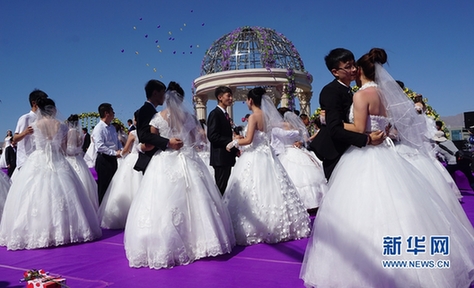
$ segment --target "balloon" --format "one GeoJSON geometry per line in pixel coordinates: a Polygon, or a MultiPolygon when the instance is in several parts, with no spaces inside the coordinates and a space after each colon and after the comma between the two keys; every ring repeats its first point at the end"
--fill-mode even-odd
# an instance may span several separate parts
{"type": "Polygon", "coordinates": [[[158,25],[157,28],[160,28],[161,26],[162,25],[158,25]]]}
{"type": "Polygon", "coordinates": [[[148,38],[148,34],[144,34],[146,35],[143,37],[148,38]]]}
{"type": "Polygon", "coordinates": [[[137,27],[133,26],[133,29],[136,30],[136,28],[137,27]]]}
{"type": "Polygon", "coordinates": [[[153,68],[153,71],[156,72],[156,68],[153,68]]]}
{"type": "Polygon", "coordinates": [[[122,49],[121,52],[124,53],[124,49],[122,49]]]}
{"type": "Polygon", "coordinates": [[[138,55],[140,53],[137,51],[135,51],[135,54],[138,55]]]}

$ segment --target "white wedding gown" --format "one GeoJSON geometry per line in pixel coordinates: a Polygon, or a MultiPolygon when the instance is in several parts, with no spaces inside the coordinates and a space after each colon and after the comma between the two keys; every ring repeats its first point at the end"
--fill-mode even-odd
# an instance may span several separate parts
{"type": "Polygon", "coordinates": [[[322,167],[316,159],[315,155],[304,148],[298,148],[293,145],[302,138],[298,130],[285,130],[281,128],[274,128],[272,131],[272,147],[276,147],[278,158],[294,184],[301,199],[307,209],[315,208],[319,207],[328,188],[326,179],[322,167]]]}
{"type": "MultiPolygon", "coordinates": [[[[229,214],[222,202],[220,193],[206,166],[190,144],[185,141],[183,147],[178,151],[170,149],[156,152],[149,164],[139,189],[130,208],[125,228],[124,241],[127,258],[131,267],[169,268],[179,265],[185,265],[203,257],[214,256],[230,252],[235,244],[235,239],[229,214]]],[[[167,121],[163,117],[157,112],[149,124],[158,129],[161,136],[168,138],[172,135],[172,131],[167,121]]],[[[194,121],[192,115],[188,115],[187,121],[194,121]]]]}
{"type": "Polygon", "coordinates": [[[310,219],[305,207],[295,187],[284,168],[271,149],[270,142],[266,133],[261,131],[255,131],[252,142],[249,146],[242,147],[244,150],[233,168],[224,196],[224,202],[230,212],[238,245],[250,245],[263,242],[274,243],[308,237],[310,233],[310,219]]]}
{"type": "MultiPolygon", "coordinates": [[[[77,142],[73,141],[68,141],[68,145],[66,151],[66,159],[74,169],[79,177],[85,188],[86,193],[92,204],[96,212],[97,212],[99,208],[98,193],[97,183],[92,175],[90,170],[83,157],[82,148],[82,143],[77,142]]],[[[75,133],[83,133],[81,132],[77,132],[77,128],[69,128],[68,137],[77,137],[75,133]]]]}
{"type": "Polygon", "coordinates": [[[0,245],[5,246],[10,250],[40,248],[94,240],[100,237],[102,232],[99,226],[97,213],[88,197],[84,187],[76,173],[65,158],[61,143],[65,143],[66,136],[68,129],[64,124],[59,124],[59,120],[43,119],[33,123],[34,139],[36,150],[29,155],[27,160],[19,172],[9,191],[4,208],[2,220],[0,224],[0,245]]]}
{"type": "Polygon", "coordinates": [[[11,144],[10,137],[6,137],[4,140],[3,148],[2,149],[2,153],[0,157],[0,169],[5,168],[7,168],[6,158],[5,157],[6,155],[5,150],[6,152],[6,147],[9,147],[11,144]]]}
{"type": "Polygon", "coordinates": [[[129,133],[134,134],[135,138],[131,152],[122,161],[112,179],[105,194],[99,209],[99,216],[101,227],[107,229],[124,229],[125,227],[127,217],[133,199],[137,193],[143,177],[143,173],[133,169],[138,157],[139,150],[138,149],[140,144],[135,129],[129,133]]]}
{"type": "MultiPolygon", "coordinates": [[[[474,280],[474,239],[467,228],[461,224],[423,176],[419,178],[419,171],[397,154],[387,139],[382,145],[358,148],[352,145],[341,158],[332,175],[329,185],[329,189],[315,219],[312,236],[307,246],[300,276],[307,286],[316,287],[466,287],[474,280]],[[446,252],[430,242],[431,237],[449,236],[449,255],[434,252],[446,252]],[[419,268],[389,268],[382,266],[391,260],[407,261],[405,265],[414,265],[419,268]],[[417,248],[425,248],[425,252],[414,253],[411,249],[415,247],[415,236],[419,240],[417,248]],[[390,246],[390,241],[396,241],[394,237],[399,237],[400,244],[399,249],[390,246]],[[433,261],[434,268],[419,267],[433,261]],[[447,260],[450,268],[438,269],[436,265],[447,265],[447,260]]],[[[385,117],[369,115],[366,131],[383,130],[388,122],[385,117]]]]}

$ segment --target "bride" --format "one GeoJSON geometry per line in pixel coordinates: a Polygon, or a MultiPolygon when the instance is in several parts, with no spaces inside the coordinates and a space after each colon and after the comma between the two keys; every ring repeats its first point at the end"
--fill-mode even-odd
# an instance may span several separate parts
{"type": "Polygon", "coordinates": [[[200,258],[230,253],[235,244],[235,240],[229,214],[222,202],[220,194],[216,185],[206,166],[194,149],[194,145],[201,140],[197,138],[200,125],[193,115],[184,108],[183,99],[184,91],[177,83],[171,82],[168,87],[166,95],[166,109],[156,114],[150,122],[151,132],[158,133],[164,137],[181,139],[185,145],[179,150],[168,149],[156,152],[152,158],[144,175],[138,192],[132,202],[126,223],[124,237],[124,244],[127,258],[131,267],[142,267],[146,266],[157,269],[189,264],[200,258]]]}
{"type": "Polygon", "coordinates": [[[227,150],[237,147],[243,146],[244,150],[232,171],[224,196],[224,202],[230,212],[238,245],[251,245],[264,242],[269,243],[275,243],[308,237],[310,232],[310,219],[305,207],[293,183],[282,165],[272,150],[270,144],[270,134],[275,125],[279,125],[281,117],[269,96],[265,95],[266,90],[260,87],[249,90],[247,104],[252,113],[248,119],[248,123],[245,138],[234,140],[227,145],[227,150]]]}
{"type": "Polygon", "coordinates": [[[310,137],[306,127],[300,118],[292,111],[288,111],[283,114],[284,128],[277,127],[272,130],[271,137],[271,145],[295,186],[300,197],[306,208],[311,211],[319,207],[327,190],[327,183],[323,169],[315,155],[307,150],[302,143],[306,143],[310,137]]]}
{"type": "MultiPolygon", "coordinates": [[[[398,154],[387,139],[382,145],[359,148],[352,146],[341,158],[329,183],[329,190],[314,222],[312,237],[308,243],[300,275],[307,286],[326,287],[468,287],[474,280],[474,239],[467,228],[459,222],[425,178],[418,176],[418,171],[398,154]],[[389,267],[393,262],[405,264],[407,268],[389,267]],[[444,239],[444,245],[434,245],[437,236],[444,239]]],[[[350,123],[344,128],[366,133],[386,127],[389,122],[396,127],[401,140],[408,145],[417,145],[421,143],[411,128],[419,123],[411,102],[381,65],[387,61],[387,55],[383,49],[374,48],[358,60],[360,89],[353,97],[353,111],[349,117],[350,123]]]]}
{"type": "Polygon", "coordinates": [[[7,246],[7,250],[31,249],[48,247],[80,242],[90,241],[100,237],[102,232],[99,226],[98,217],[81,181],[74,170],[65,159],[65,155],[68,127],[55,118],[56,110],[54,101],[48,98],[38,100],[37,120],[33,123],[35,150],[27,159],[16,179],[12,184],[5,203],[2,220],[0,224],[0,245],[7,246]]]}

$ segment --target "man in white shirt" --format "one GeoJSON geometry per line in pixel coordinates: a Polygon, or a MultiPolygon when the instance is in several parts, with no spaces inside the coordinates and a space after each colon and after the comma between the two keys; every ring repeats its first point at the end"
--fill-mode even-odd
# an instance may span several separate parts
{"type": "Polygon", "coordinates": [[[17,153],[16,170],[20,169],[26,160],[29,155],[35,150],[33,139],[30,135],[34,132],[31,125],[36,119],[36,115],[37,107],[36,103],[39,98],[48,98],[47,94],[40,90],[36,89],[29,94],[29,100],[31,108],[30,112],[21,116],[18,121],[14,134],[13,139],[17,144],[17,153]]]}
{"type": "Polygon", "coordinates": [[[121,152],[122,146],[118,138],[115,127],[111,123],[115,116],[115,113],[110,103],[101,103],[98,109],[100,120],[95,127],[92,133],[92,137],[94,140],[94,144],[97,152],[97,156],[95,164],[95,169],[97,174],[97,178],[99,203],[100,204],[111,181],[118,167],[117,158],[121,158],[121,152]]]}

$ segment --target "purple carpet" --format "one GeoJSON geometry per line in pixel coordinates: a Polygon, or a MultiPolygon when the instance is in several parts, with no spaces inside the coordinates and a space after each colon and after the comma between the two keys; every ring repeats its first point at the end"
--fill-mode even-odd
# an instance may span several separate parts
{"type": "MultiPolygon", "coordinates": [[[[262,244],[245,247],[236,246],[231,254],[210,258],[202,259],[191,264],[170,269],[153,270],[148,268],[130,268],[126,259],[123,244],[123,230],[103,230],[103,235],[101,239],[93,242],[59,247],[33,250],[7,251],[5,247],[0,247],[0,288],[26,287],[24,283],[19,283],[24,271],[31,269],[42,269],[56,275],[60,275],[67,279],[68,287],[94,288],[110,286],[117,287],[271,287],[303,287],[303,281],[299,279],[299,273],[305,249],[308,239],[270,245],[262,244]]],[[[467,180],[463,174],[456,174],[456,180],[464,197],[463,207],[472,223],[474,223],[474,193],[469,186],[467,180]]]]}

